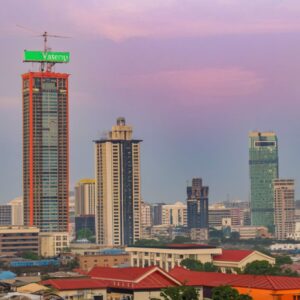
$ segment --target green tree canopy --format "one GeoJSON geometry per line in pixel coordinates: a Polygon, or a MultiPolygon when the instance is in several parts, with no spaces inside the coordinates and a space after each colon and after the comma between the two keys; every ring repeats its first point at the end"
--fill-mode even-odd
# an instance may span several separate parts
{"type": "Polygon", "coordinates": [[[267,261],[260,261],[256,260],[246,265],[243,271],[244,274],[261,275],[277,275],[275,274],[279,272],[278,271],[277,267],[273,266],[267,261]]]}
{"type": "Polygon", "coordinates": [[[172,241],[172,243],[179,244],[189,243],[193,241],[188,237],[182,236],[176,236],[172,241]]]}
{"type": "Polygon", "coordinates": [[[198,290],[195,288],[191,286],[177,286],[175,287],[169,287],[165,289],[163,289],[161,293],[161,298],[162,296],[164,300],[198,300],[199,294],[198,290]]]}
{"type": "Polygon", "coordinates": [[[276,265],[280,266],[286,264],[292,264],[293,262],[290,256],[286,255],[279,255],[281,256],[276,256],[276,265]]]}
{"type": "Polygon", "coordinates": [[[194,259],[188,258],[185,259],[181,261],[181,266],[185,267],[190,270],[194,271],[209,272],[218,272],[219,270],[219,268],[214,265],[212,264],[214,263],[207,262],[203,264],[202,262],[194,259]]]}
{"type": "Polygon", "coordinates": [[[220,286],[213,289],[212,292],[212,300],[252,300],[252,297],[248,295],[243,294],[239,294],[239,292],[235,289],[229,286],[225,285],[224,286],[220,286]]]}
{"type": "Polygon", "coordinates": [[[30,251],[24,251],[26,252],[22,252],[20,255],[20,257],[25,258],[23,259],[34,260],[39,260],[40,258],[40,257],[37,253],[30,251]]]}
{"type": "Polygon", "coordinates": [[[90,241],[93,239],[93,232],[88,228],[83,228],[79,230],[77,234],[77,239],[86,239],[90,241]]]}

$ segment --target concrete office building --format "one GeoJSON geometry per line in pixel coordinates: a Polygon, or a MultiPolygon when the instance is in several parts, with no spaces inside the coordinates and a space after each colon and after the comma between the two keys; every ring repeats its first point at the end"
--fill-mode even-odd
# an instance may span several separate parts
{"type": "Polygon", "coordinates": [[[68,232],[69,211],[68,206],[69,182],[69,132],[68,85],[68,74],[57,73],[53,72],[48,67],[47,71],[35,72],[29,72],[22,75],[23,109],[23,188],[24,210],[24,224],[27,226],[36,226],[43,232],[68,232]]]}
{"type": "Polygon", "coordinates": [[[33,252],[39,254],[39,229],[35,227],[19,226],[0,226],[0,255],[7,255],[9,256],[28,251],[33,252]]]}
{"type": "Polygon", "coordinates": [[[75,216],[86,215],[94,215],[95,213],[95,180],[93,179],[82,179],[76,184],[75,189],[75,216]]]}
{"type": "Polygon", "coordinates": [[[208,228],[208,194],[209,190],[208,186],[203,186],[201,178],[192,178],[192,185],[187,187],[187,222],[188,228],[208,228]]]}
{"type": "Polygon", "coordinates": [[[258,132],[254,131],[249,133],[249,158],[250,180],[251,204],[250,202],[251,210],[251,215],[252,225],[257,226],[265,226],[274,231],[274,197],[273,180],[278,178],[278,143],[277,136],[272,132],[258,132]]]}
{"type": "Polygon", "coordinates": [[[275,179],[273,183],[274,183],[274,211],[275,233],[275,237],[280,240],[286,239],[295,232],[295,191],[294,180],[290,179],[275,179]]]}
{"type": "Polygon", "coordinates": [[[141,214],[140,170],[140,140],[132,138],[132,126],[126,125],[125,118],[118,118],[116,125],[112,127],[112,131],[105,138],[95,141],[95,161],[96,195],[96,240],[98,244],[113,246],[129,245],[140,239],[141,235],[140,212],[141,214]]]}

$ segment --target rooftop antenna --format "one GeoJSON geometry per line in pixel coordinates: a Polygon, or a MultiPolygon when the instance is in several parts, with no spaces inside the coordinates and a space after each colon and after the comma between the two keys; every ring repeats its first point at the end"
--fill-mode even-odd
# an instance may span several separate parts
{"type": "MultiPolygon", "coordinates": [[[[49,48],[48,45],[48,39],[49,37],[54,38],[70,38],[70,36],[58,35],[54,34],[50,34],[46,31],[45,31],[42,33],[36,31],[24,26],[20,25],[17,24],[16,26],[24,30],[29,31],[39,35],[34,35],[37,37],[43,37],[44,45],[44,53],[50,52],[51,50],[50,46],[49,48]]],[[[53,61],[41,60],[39,61],[41,64],[41,71],[43,72],[45,68],[45,63],[46,65],[46,70],[47,72],[51,72],[52,67],[57,63],[61,61],[53,61]]]]}

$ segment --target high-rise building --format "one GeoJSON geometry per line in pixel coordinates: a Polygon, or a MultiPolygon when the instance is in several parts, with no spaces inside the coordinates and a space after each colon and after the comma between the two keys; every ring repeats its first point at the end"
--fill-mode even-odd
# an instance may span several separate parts
{"type": "Polygon", "coordinates": [[[95,213],[95,180],[93,179],[82,179],[76,184],[75,189],[75,214],[76,216],[85,215],[94,215],[95,213]]]}
{"type": "Polygon", "coordinates": [[[3,226],[12,225],[12,209],[10,205],[0,205],[0,225],[3,226]]]}
{"type": "Polygon", "coordinates": [[[118,118],[116,124],[106,138],[95,141],[95,172],[96,184],[95,188],[96,192],[96,240],[98,244],[103,245],[117,246],[122,245],[129,245],[140,239],[141,232],[140,217],[141,196],[140,187],[140,140],[132,138],[132,126],[126,125],[125,118],[118,118]]]}
{"type": "Polygon", "coordinates": [[[68,88],[68,74],[56,73],[52,72],[50,67],[47,71],[35,72],[29,72],[22,75],[23,83],[22,87],[23,95],[23,188],[24,210],[24,224],[28,226],[37,226],[41,232],[68,232],[68,226],[69,160],[69,133],[68,88]]]}
{"type": "Polygon", "coordinates": [[[153,226],[152,225],[151,206],[151,205],[143,201],[141,203],[141,224],[142,228],[153,226]]]}
{"type": "Polygon", "coordinates": [[[202,186],[202,178],[192,178],[192,186],[187,186],[187,220],[188,228],[208,228],[208,194],[209,190],[208,186],[202,186]]]}
{"type": "Polygon", "coordinates": [[[9,204],[11,207],[11,225],[23,225],[23,199],[21,196],[10,201],[9,204]]]}
{"type": "Polygon", "coordinates": [[[250,204],[251,208],[251,217],[252,225],[257,226],[267,226],[272,232],[274,229],[274,197],[273,180],[278,178],[278,145],[277,136],[272,132],[258,132],[250,132],[249,137],[249,158],[251,202],[250,204]]]}
{"type": "Polygon", "coordinates": [[[162,206],[166,204],[164,203],[155,203],[151,205],[152,213],[152,219],[153,225],[161,225],[162,223],[162,206]]]}
{"type": "Polygon", "coordinates": [[[162,224],[165,225],[182,226],[186,226],[187,224],[187,205],[179,201],[173,204],[166,204],[162,206],[162,224]]]}
{"type": "Polygon", "coordinates": [[[286,238],[295,232],[295,193],[294,180],[290,179],[274,179],[274,211],[275,233],[275,237],[280,240],[288,239],[286,238]]]}

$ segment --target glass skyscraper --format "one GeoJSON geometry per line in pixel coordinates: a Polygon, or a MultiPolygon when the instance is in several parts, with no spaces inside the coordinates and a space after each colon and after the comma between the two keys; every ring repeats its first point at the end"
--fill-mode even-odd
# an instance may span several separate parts
{"type": "Polygon", "coordinates": [[[278,142],[276,134],[272,132],[258,132],[250,132],[249,137],[249,167],[250,171],[251,209],[251,223],[255,226],[265,226],[274,231],[274,193],[273,180],[278,178],[278,142]]]}
{"type": "Polygon", "coordinates": [[[43,232],[68,232],[68,197],[69,175],[69,162],[68,93],[68,74],[48,72],[30,72],[23,75],[23,180],[24,212],[24,225],[36,226],[43,232]]]}

